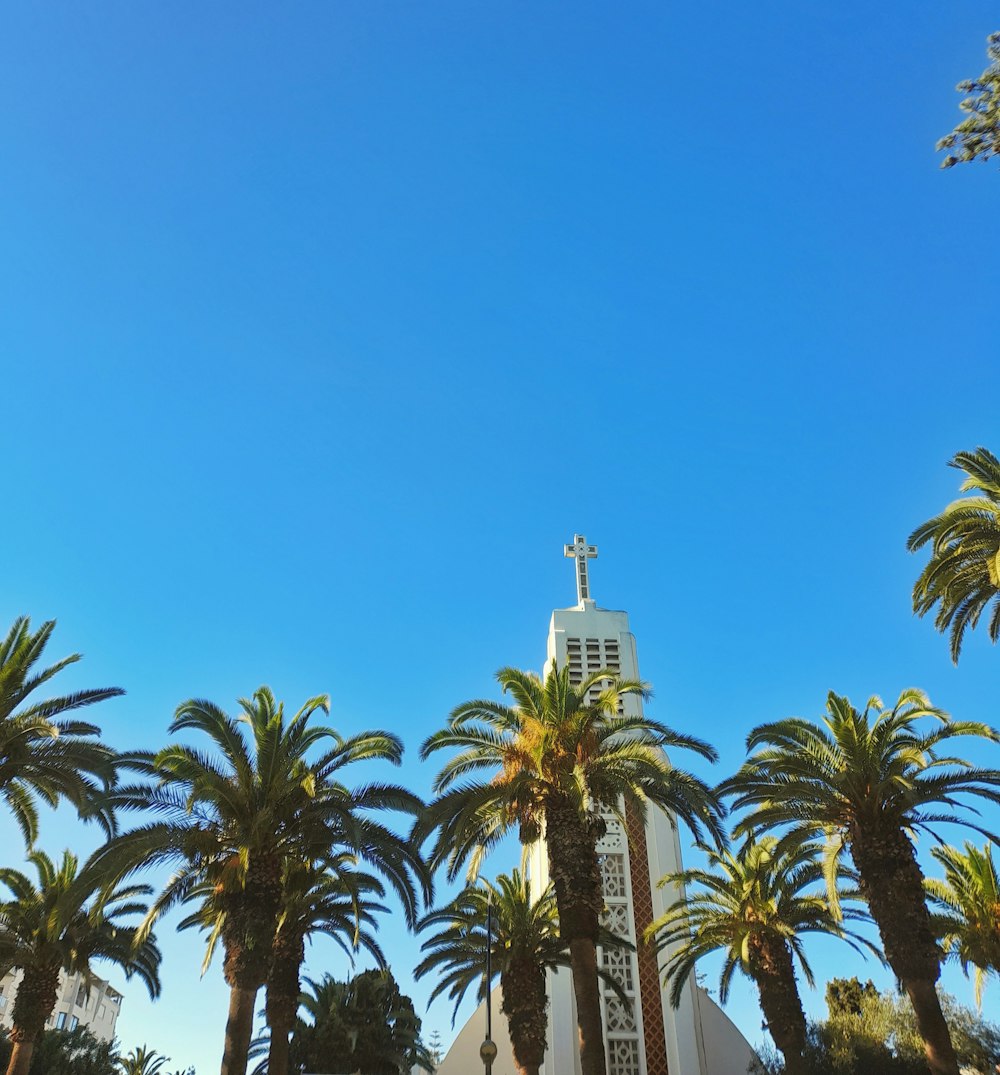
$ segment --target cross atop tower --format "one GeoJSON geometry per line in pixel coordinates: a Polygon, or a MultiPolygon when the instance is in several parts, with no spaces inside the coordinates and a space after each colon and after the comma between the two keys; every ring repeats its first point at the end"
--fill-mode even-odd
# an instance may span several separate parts
{"type": "Polygon", "coordinates": [[[573,543],[565,545],[565,557],[576,559],[577,575],[577,587],[578,605],[590,598],[587,560],[598,556],[598,549],[595,545],[587,545],[585,535],[576,534],[573,543]]]}

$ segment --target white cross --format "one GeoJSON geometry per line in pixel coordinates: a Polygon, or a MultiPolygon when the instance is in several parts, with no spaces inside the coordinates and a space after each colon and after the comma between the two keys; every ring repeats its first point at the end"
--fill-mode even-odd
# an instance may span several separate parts
{"type": "Polygon", "coordinates": [[[577,573],[577,583],[578,605],[589,598],[589,585],[587,565],[587,559],[598,557],[598,550],[596,546],[587,544],[585,536],[576,534],[573,543],[565,545],[565,557],[576,559],[577,573]]]}

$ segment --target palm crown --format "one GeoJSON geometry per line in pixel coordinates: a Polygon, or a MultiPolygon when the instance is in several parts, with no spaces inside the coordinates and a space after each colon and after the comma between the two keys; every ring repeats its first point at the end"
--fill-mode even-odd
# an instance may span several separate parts
{"type": "Polygon", "coordinates": [[[49,620],[33,633],[27,616],[16,619],[0,646],[0,791],[30,846],[37,837],[37,798],[55,806],[60,798],[67,798],[84,816],[96,816],[108,829],[111,817],[98,806],[101,794],[113,777],[114,752],[98,741],[99,728],[84,721],[55,719],[64,714],[125,693],[119,688],[88,689],[37,701],[31,695],[61,671],[81,659],[80,654],[69,655],[47,668],[37,668],[56,623],[49,620]]]}
{"type": "Polygon", "coordinates": [[[836,902],[836,872],[842,851],[848,848],[856,868],[860,890],[879,929],[885,957],[910,999],[924,1042],[929,1068],[937,1075],[958,1075],[958,1061],[936,989],[941,963],[912,836],[921,829],[933,833],[936,822],[956,823],[984,831],[957,810],[978,798],[1000,803],[1000,771],[973,767],[968,761],[938,751],[956,737],[973,736],[997,741],[997,733],[983,723],[953,720],[932,705],[922,691],[905,690],[891,709],[874,696],[860,712],[844,697],[829,693],[825,715],[819,723],[795,718],[758,726],[747,737],[748,748],[756,751],[725,786],[739,805],[753,807],[755,812],[737,826],[737,832],[783,828],[782,847],[793,847],[819,835],[826,836],[825,870],[829,899],[836,902]],[[918,726],[925,718],[936,722],[929,728],[918,726]]]}
{"type": "Polygon", "coordinates": [[[117,1065],[120,1075],[157,1075],[170,1059],[143,1045],[132,1050],[124,1057],[120,1058],[117,1065]]]}
{"type": "Polygon", "coordinates": [[[619,713],[624,698],[633,695],[649,698],[649,685],[620,678],[611,670],[594,671],[578,685],[572,685],[568,668],[552,669],[544,681],[533,673],[505,667],[496,674],[503,690],[514,698],[513,706],[487,700],[473,700],[452,711],[446,728],[430,736],[421,749],[422,758],[447,747],[461,751],[443,765],[433,787],[438,796],[417,827],[421,834],[436,826],[440,831],[436,858],[447,858],[450,879],[471,856],[470,875],[474,876],[486,852],[516,826],[524,843],[539,837],[547,808],[558,799],[568,803],[599,826],[601,811],[620,815],[622,797],[643,812],[648,801],[676,812],[697,834],[705,830],[721,840],[718,806],[710,789],[694,776],[671,765],[662,751],[673,748],[689,749],[713,761],[717,755],[711,746],[646,717],[619,713]],[[491,773],[489,780],[477,779],[480,773],[491,773]]]}
{"type": "Polygon", "coordinates": [[[194,700],[179,706],[170,731],[196,731],[208,736],[216,750],[212,753],[177,743],[155,754],[135,753],[122,762],[150,779],[116,790],[112,801],[121,808],[151,811],[155,819],[116,839],[100,856],[118,876],[148,864],[169,863],[178,867],[147,916],[147,925],[176,903],[189,898],[205,885],[212,887],[212,904],[225,950],[224,974],[230,987],[230,1010],[223,1064],[224,1075],[244,1075],[256,993],[267,979],[280,913],[286,869],[291,862],[323,860],[337,847],[374,866],[397,893],[409,922],[416,919],[419,884],[428,895],[430,884],[417,850],[377,818],[388,809],[415,813],[422,805],[417,797],[397,785],[372,783],[352,789],[341,782],[341,771],[353,762],[380,760],[398,764],[403,750],[399,737],[383,732],[367,732],[344,739],[331,728],[308,723],[316,711],[329,712],[325,695],[310,699],[289,721],[269,689],[262,686],[251,699],[241,699],[241,719],[233,719],[211,702],[194,700]]]}
{"type": "Polygon", "coordinates": [[[842,908],[839,919],[816,886],[824,880],[818,844],[808,843],[782,850],[776,837],[766,836],[758,840],[750,839],[737,851],[703,848],[708,858],[708,869],[693,868],[664,876],[659,885],[680,885],[687,889],[665,914],[649,925],[645,938],[666,954],[665,977],[672,982],[670,1000],[676,1008],[681,1002],[685,983],[699,960],[717,949],[726,952],[720,976],[720,999],[725,1004],[736,970],[756,981],[761,952],[769,946],[786,946],[812,987],[814,979],[804,951],[803,936],[810,933],[825,933],[869,944],[843,928],[842,920],[863,921],[868,916],[853,907],[842,908]]]}
{"type": "Polygon", "coordinates": [[[421,931],[440,927],[421,947],[427,954],[414,971],[418,979],[434,970],[440,974],[428,1002],[446,992],[455,1005],[453,1017],[470,986],[476,986],[479,1000],[484,997],[488,922],[492,941],[490,946],[492,973],[503,977],[511,967],[527,964],[542,971],[569,965],[568,948],[559,935],[557,910],[551,886],[535,900],[531,900],[527,879],[516,869],[509,874],[500,874],[494,883],[482,878],[462,891],[447,905],[425,916],[420,924],[421,931]]]}
{"type": "Polygon", "coordinates": [[[102,959],[120,964],[128,977],[138,976],[153,998],[159,994],[158,968],[161,956],[152,938],[139,938],[137,926],[122,920],[146,913],[147,905],[143,898],[152,891],[145,885],[106,886],[104,876],[88,861],[81,870],[77,857],[67,850],[57,865],[44,852],[36,850],[27,856],[39,875],[37,886],[26,874],[11,868],[0,868],[0,883],[10,890],[12,898],[0,904],[0,965],[23,969],[42,964],[52,964],[71,973],[89,974],[91,960],[102,959]]]}
{"type": "Polygon", "coordinates": [[[935,626],[942,631],[950,631],[951,658],[957,663],[965,631],[975,627],[992,600],[993,605],[988,624],[988,633],[994,643],[1000,636],[1000,461],[985,448],[979,447],[973,452],[958,452],[949,465],[966,473],[960,491],[978,493],[954,501],[939,514],[915,529],[906,544],[911,552],[930,544],[931,557],[913,587],[913,608],[922,617],[936,607],[935,626]]]}
{"type": "MultiPolygon", "coordinates": [[[[536,1075],[545,1056],[547,1028],[546,970],[572,965],[568,945],[560,935],[555,896],[551,886],[533,900],[526,878],[516,869],[510,875],[500,874],[494,883],[482,879],[469,886],[450,903],[425,917],[420,929],[438,928],[421,947],[427,954],[415,970],[416,978],[436,970],[440,976],[429,1000],[446,993],[454,1002],[453,1020],[469,987],[474,985],[481,1000],[495,975],[500,977],[503,1011],[506,1016],[514,1058],[519,1075],[536,1075]],[[487,976],[487,950],[490,956],[490,972],[487,976]]],[[[617,981],[602,968],[600,975],[628,1004],[617,981]]],[[[619,939],[606,937],[612,944],[619,939]]]]}
{"type": "Polygon", "coordinates": [[[940,809],[962,807],[966,796],[1000,802],[1000,770],[977,768],[964,759],[940,754],[939,747],[954,738],[971,736],[1000,741],[994,729],[975,721],[957,721],[931,705],[926,695],[917,689],[903,690],[893,708],[886,708],[880,698],[872,695],[861,712],[845,697],[829,693],[825,716],[818,722],[795,717],[758,726],[747,737],[748,750],[756,750],[736,776],[722,785],[724,792],[735,796],[736,808],[754,808],[736,827],[737,833],[787,826],[787,840],[800,843],[820,834],[827,837],[828,880],[833,882],[835,864],[846,845],[895,829],[932,831],[936,822],[958,823],[981,831],[974,821],[940,809]],[[930,729],[920,729],[916,724],[925,717],[937,722],[930,729]]]}
{"type": "Polygon", "coordinates": [[[605,815],[643,819],[649,802],[675,813],[697,834],[705,832],[722,841],[721,808],[711,788],[694,776],[671,765],[663,750],[686,748],[714,761],[715,752],[706,742],[681,734],[639,713],[624,712],[629,696],[649,697],[649,687],[640,681],[622,679],[613,669],[596,670],[574,685],[569,668],[552,664],[545,678],[511,668],[500,669],[496,677],[515,705],[475,699],[454,709],[445,728],[428,738],[421,751],[424,757],[442,748],[457,748],[460,752],[443,765],[434,786],[437,797],[415,827],[417,840],[436,828],[439,834],[432,859],[445,862],[451,879],[468,860],[468,877],[474,878],[486,853],[515,827],[523,844],[543,837],[559,916],[560,935],[569,946],[580,1041],[581,1069],[585,1075],[604,1075],[606,1068],[597,962],[603,894],[596,843],[606,829],[605,815]]]}
{"type": "Polygon", "coordinates": [[[933,848],[931,853],[945,869],[945,879],[928,879],[925,883],[932,905],[932,923],[947,953],[956,955],[967,975],[970,963],[974,968],[974,985],[977,1004],[981,1004],[982,992],[989,972],[1000,974],[1000,878],[992,856],[992,847],[989,843],[981,850],[967,842],[964,852],[949,846],[933,848]]]}
{"type": "Polygon", "coordinates": [[[138,976],[153,998],[159,993],[158,967],[161,959],[154,940],[124,919],[145,913],[147,904],[140,898],[150,893],[147,885],[116,885],[90,860],[79,870],[77,857],[67,850],[58,865],[40,850],[28,856],[39,876],[37,887],[27,875],[10,868],[0,869],[0,882],[10,890],[13,898],[0,904],[0,966],[20,968],[22,972],[13,1007],[11,1039],[14,1044],[7,1075],[27,1075],[36,1041],[55,1006],[60,971],[77,972],[89,979],[91,960],[99,959],[116,963],[124,969],[127,977],[138,976]]]}
{"type": "Polygon", "coordinates": [[[153,909],[157,914],[189,895],[194,886],[205,879],[229,891],[252,884],[255,865],[269,876],[257,880],[273,889],[268,895],[276,905],[280,899],[282,864],[292,859],[320,859],[334,846],[348,847],[364,861],[371,859],[399,895],[409,920],[415,920],[419,898],[413,877],[423,878],[418,856],[376,816],[390,809],[415,813],[422,805],[417,797],[397,785],[373,783],[351,789],[338,780],[342,769],[355,761],[382,760],[399,765],[403,748],[399,737],[383,732],[367,732],[345,739],[331,728],[308,723],[316,711],[329,712],[329,701],[324,695],[308,700],[289,722],[269,689],[262,686],[251,699],[241,699],[242,717],[234,720],[213,703],[197,699],[180,705],[170,731],[194,730],[207,734],[218,752],[211,753],[177,743],[154,754],[134,753],[123,761],[152,781],[118,788],[113,800],[120,808],[150,810],[157,819],[117,839],[106,854],[125,869],[168,861],[180,867],[153,909]]]}

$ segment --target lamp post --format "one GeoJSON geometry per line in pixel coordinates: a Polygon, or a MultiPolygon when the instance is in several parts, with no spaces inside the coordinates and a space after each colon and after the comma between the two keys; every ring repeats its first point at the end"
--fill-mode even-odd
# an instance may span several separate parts
{"type": "Polygon", "coordinates": [[[491,1075],[493,1062],[496,1058],[498,1049],[491,1036],[492,1026],[491,992],[492,972],[492,894],[488,895],[487,912],[485,1001],[486,1005],[486,1036],[480,1048],[480,1056],[483,1062],[486,1075],[491,1075]]]}

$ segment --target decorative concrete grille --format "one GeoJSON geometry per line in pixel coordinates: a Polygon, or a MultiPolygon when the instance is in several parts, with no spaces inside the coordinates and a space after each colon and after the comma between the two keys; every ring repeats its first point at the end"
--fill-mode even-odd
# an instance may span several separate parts
{"type": "Polygon", "coordinates": [[[637,1029],[634,1015],[617,996],[608,995],[605,1002],[607,1017],[607,1029],[609,1034],[628,1033],[634,1033],[637,1029]]]}
{"type": "Polygon", "coordinates": [[[639,1041],[635,1038],[621,1038],[609,1042],[609,1075],[641,1075],[639,1052],[639,1041]]]}
{"type": "Polygon", "coordinates": [[[601,866],[603,878],[603,892],[606,900],[623,900],[627,898],[625,856],[621,854],[608,854],[603,856],[601,866]]]}

